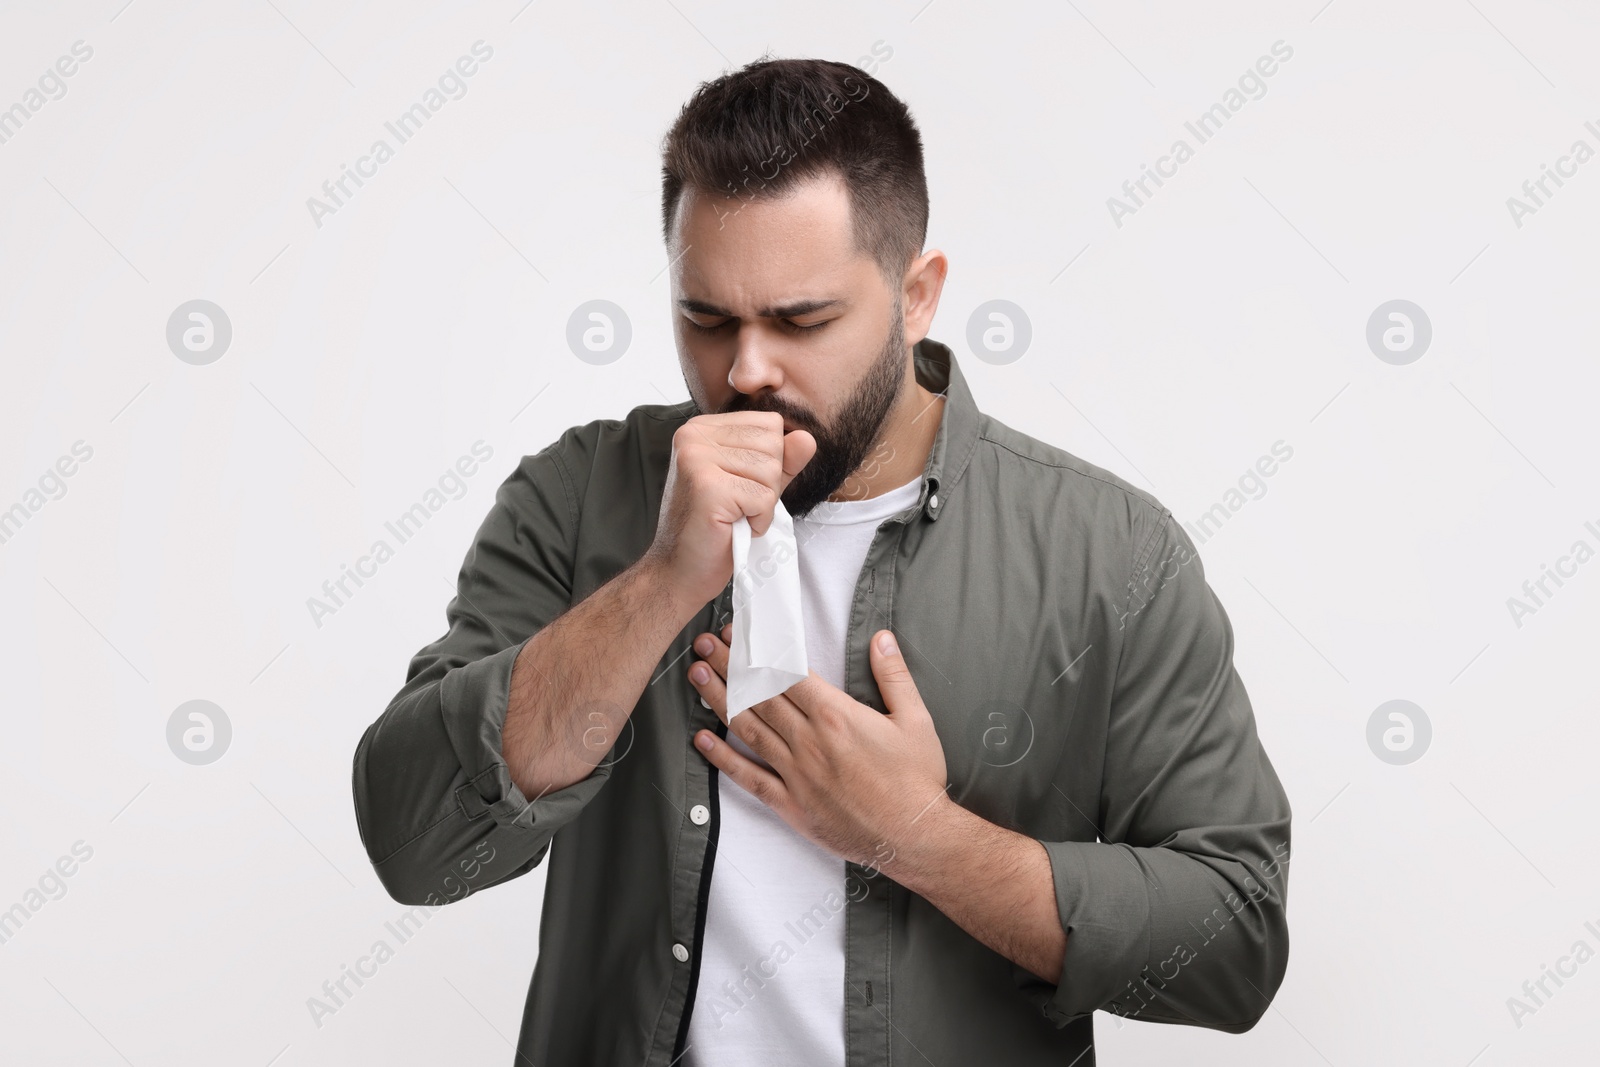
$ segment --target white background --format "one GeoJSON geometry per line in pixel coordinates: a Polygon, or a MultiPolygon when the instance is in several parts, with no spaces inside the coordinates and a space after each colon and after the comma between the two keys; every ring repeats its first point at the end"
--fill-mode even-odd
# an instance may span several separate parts
{"type": "Polygon", "coordinates": [[[1600,925],[1595,650],[1600,561],[1588,561],[1519,627],[1506,602],[1581,539],[1599,549],[1594,306],[1600,160],[1590,161],[1519,228],[1505,202],[1600,121],[1600,13],[1576,0],[1181,4],[768,3],[476,4],[10,0],[0,15],[0,108],[12,105],[79,39],[94,55],[0,150],[0,509],[16,504],[79,439],[94,453],[0,548],[5,727],[0,909],[16,904],[81,839],[94,853],[0,950],[0,1060],[30,1064],[509,1063],[535,953],[544,870],[441,910],[336,1013],[315,1024],[306,1003],[404,912],[378,885],[357,837],[349,780],[355,742],[401,685],[410,654],[440,634],[458,566],[500,480],[569,425],[687,397],[671,342],[659,214],[659,140],[695,85],[763,54],[855,60],[890,48],[875,73],[912,107],[925,139],[932,210],[928,242],[952,260],[933,337],[951,344],[984,411],[1130,479],[1192,523],[1281,439],[1294,453],[1201,549],[1207,575],[1229,612],[1260,733],[1293,802],[1292,955],[1285,984],[1261,1023],[1243,1036],[1096,1017],[1100,1063],[1501,1065],[1592,1061],[1600,962],[1589,961],[1518,1027],[1506,1001],[1600,925]],[[305,604],[481,439],[494,456],[361,591],[318,627],[305,604]],[[305,205],[480,38],[494,57],[335,214],[316,225],[305,205]],[[1294,51],[1252,99],[1121,227],[1106,205],[1280,39],[1294,51]],[[232,320],[232,346],[205,367],[178,361],[164,338],[172,310],[195,298],[216,301],[232,320]],[[567,316],[591,298],[624,307],[634,336],[622,359],[593,367],[566,346],[567,316]],[[1379,361],[1364,340],[1372,310],[1399,297],[1427,311],[1434,340],[1410,365],[1379,361]],[[224,708],[234,737],[218,762],[191,767],[166,745],[167,718],[192,698],[224,708]],[[1392,698],[1423,707],[1434,736],[1421,760],[1394,767],[1368,749],[1368,717],[1392,698]],[[1024,308],[1034,339],[1014,363],[985,363],[966,344],[968,317],[991,298],[1024,308]]]}

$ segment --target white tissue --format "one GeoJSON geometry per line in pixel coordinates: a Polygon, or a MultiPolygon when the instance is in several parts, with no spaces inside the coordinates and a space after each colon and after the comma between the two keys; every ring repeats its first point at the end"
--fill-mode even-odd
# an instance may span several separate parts
{"type": "Polygon", "coordinates": [[[727,682],[727,721],[743,710],[780,694],[809,675],[798,555],[792,518],[780,500],[775,505],[771,523],[763,536],[753,536],[747,518],[741,516],[732,527],[734,574],[732,637],[727,682]]]}

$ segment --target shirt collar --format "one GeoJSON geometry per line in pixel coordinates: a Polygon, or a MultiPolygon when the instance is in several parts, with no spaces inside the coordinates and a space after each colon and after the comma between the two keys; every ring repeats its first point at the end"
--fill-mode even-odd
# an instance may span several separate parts
{"type": "Polygon", "coordinates": [[[914,372],[918,383],[928,390],[945,398],[939,427],[924,470],[922,491],[916,507],[931,520],[937,520],[970,461],[978,439],[980,414],[950,346],[924,337],[913,348],[914,372]]]}

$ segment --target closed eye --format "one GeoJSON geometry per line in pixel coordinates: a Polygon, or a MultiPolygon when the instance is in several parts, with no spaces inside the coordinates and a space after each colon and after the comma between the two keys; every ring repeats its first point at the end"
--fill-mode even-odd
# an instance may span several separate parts
{"type": "MultiPolygon", "coordinates": [[[[786,319],[779,319],[779,326],[787,332],[796,333],[802,333],[818,331],[834,320],[824,320],[815,324],[807,326],[794,323],[786,319]]],[[[697,323],[692,319],[684,318],[692,329],[698,332],[709,333],[719,330],[735,320],[727,319],[713,326],[707,326],[697,323]]]]}

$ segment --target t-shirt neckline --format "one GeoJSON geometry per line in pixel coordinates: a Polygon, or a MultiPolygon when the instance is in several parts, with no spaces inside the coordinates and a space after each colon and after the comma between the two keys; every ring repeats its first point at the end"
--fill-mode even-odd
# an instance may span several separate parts
{"type": "Polygon", "coordinates": [[[795,518],[795,522],[822,525],[843,525],[882,520],[900,512],[915,503],[919,496],[923,475],[919,474],[905,484],[873,497],[859,500],[823,501],[804,516],[795,518]]]}

